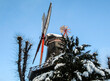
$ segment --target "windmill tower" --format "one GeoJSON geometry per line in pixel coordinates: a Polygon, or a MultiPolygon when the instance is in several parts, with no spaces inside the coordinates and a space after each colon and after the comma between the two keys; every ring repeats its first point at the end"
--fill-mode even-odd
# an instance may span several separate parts
{"type": "Polygon", "coordinates": [[[45,44],[47,47],[47,54],[45,62],[49,62],[50,60],[50,65],[52,61],[52,57],[54,57],[60,54],[60,52],[61,54],[63,50],[62,50],[64,47],[63,48],[64,42],[62,38],[62,35],[54,34],[51,33],[46,35],[45,44]]]}

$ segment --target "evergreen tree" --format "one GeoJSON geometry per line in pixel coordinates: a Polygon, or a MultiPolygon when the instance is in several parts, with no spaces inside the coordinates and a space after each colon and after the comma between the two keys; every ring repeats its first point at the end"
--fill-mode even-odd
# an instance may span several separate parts
{"type": "Polygon", "coordinates": [[[35,78],[33,81],[39,81],[37,80],[42,81],[84,81],[97,80],[101,80],[110,79],[110,69],[102,69],[100,64],[98,62],[98,58],[97,60],[98,53],[96,52],[92,54],[91,55],[90,50],[88,51],[85,50],[86,47],[90,47],[90,45],[86,44],[81,45],[80,47],[79,42],[79,40],[77,36],[75,40],[73,37],[68,38],[70,37],[68,37],[64,38],[63,36],[63,41],[65,41],[64,46],[63,53],[62,53],[57,56],[53,58],[52,63],[54,66],[55,64],[54,70],[50,70],[49,72],[45,73],[43,73],[35,78]]]}

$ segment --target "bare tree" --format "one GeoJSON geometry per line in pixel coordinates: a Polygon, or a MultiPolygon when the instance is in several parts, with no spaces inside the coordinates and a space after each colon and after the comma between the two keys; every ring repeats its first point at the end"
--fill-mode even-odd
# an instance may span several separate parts
{"type": "Polygon", "coordinates": [[[21,36],[18,36],[17,38],[19,47],[18,60],[17,62],[18,70],[20,81],[25,81],[26,75],[25,77],[27,66],[27,62],[29,54],[28,53],[31,48],[32,44],[31,44],[27,41],[25,41],[25,47],[26,48],[22,49],[22,40],[23,40],[21,36]]]}

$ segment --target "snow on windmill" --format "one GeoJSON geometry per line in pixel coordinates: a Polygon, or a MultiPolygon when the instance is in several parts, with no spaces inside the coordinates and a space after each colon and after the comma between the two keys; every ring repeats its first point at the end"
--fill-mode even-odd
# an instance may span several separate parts
{"type": "MultiPolygon", "coordinates": [[[[54,65],[52,63],[53,57],[54,57],[61,53],[62,51],[61,47],[62,48],[63,48],[63,44],[61,44],[65,42],[62,40],[62,35],[55,34],[51,33],[46,34],[48,27],[50,19],[52,7],[52,3],[50,3],[50,4],[47,16],[45,18],[45,14],[43,14],[42,21],[42,33],[41,38],[36,51],[35,56],[33,60],[33,64],[35,61],[35,59],[39,51],[41,45],[41,49],[40,64],[38,66],[32,67],[30,69],[29,76],[28,74],[29,81],[31,81],[35,78],[33,77],[40,75],[42,73],[46,72],[51,69],[51,70],[54,69],[54,65]],[[42,59],[43,55],[44,45],[47,46],[47,52],[46,59],[44,64],[42,64],[42,59]]],[[[64,37],[66,35],[67,37],[67,33],[69,29],[66,29],[68,28],[64,26],[60,28],[61,32],[61,34],[62,32],[64,37]]]]}

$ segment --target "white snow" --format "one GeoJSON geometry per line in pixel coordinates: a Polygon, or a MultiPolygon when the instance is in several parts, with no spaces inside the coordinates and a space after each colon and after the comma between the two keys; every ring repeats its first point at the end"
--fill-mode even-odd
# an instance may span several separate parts
{"type": "Polygon", "coordinates": [[[86,71],[84,71],[82,75],[83,76],[88,77],[89,75],[90,74],[86,71]]]}
{"type": "Polygon", "coordinates": [[[88,63],[84,64],[84,67],[86,67],[87,71],[90,73],[94,72],[93,71],[94,66],[95,67],[92,62],[88,61],[86,62],[88,63]]]}
{"type": "Polygon", "coordinates": [[[85,60],[81,60],[82,63],[86,63],[87,62],[86,58],[85,60]]]}
{"type": "Polygon", "coordinates": [[[57,77],[61,77],[60,74],[57,74],[57,77]]]}
{"type": "Polygon", "coordinates": [[[50,33],[48,33],[47,36],[51,36],[52,35],[56,37],[62,37],[62,35],[50,33]]]}
{"type": "Polygon", "coordinates": [[[105,75],[104,71],[101,70],[95,67],[94,69],[96,72],[97,73],[103,75],[101,76],[105,76],[105,75]]]}
{"type": "Polygon", "coordinates": [[[50,78],[48,77],[44,80],[46,81],[50,81],[50,78]]]}
{"type": "Polygon", "coordinates": [[[41,81],[45,80],[46,76],[48,80],[48,78],[49,77],[52,77],[53,75],[53,71],[49,71],[51,72],[47,72],[40,75],[34,78],[33,81],[41,81]],[[47,77],[47,74],[49,76],[47,77]]]}
{"type": "Polygon", "coordinates": [[[80,49],[83,49],[83,46],[80,46],[80,49]]]}
{"type": "Polygon", "coordinates": [[[82,81],[81,73],[79,72],[77,72],[77,77],[80,78],[78,79],[82,81]]]}
{"type": "Polygon", "coordinates": [[[78,70],[73,73],[76,73],[79,80],[82,81],[82,79],[81,75],[82,75],[79,71],[78,73],[78,70]]]}
{"type": "Polygon", "coordinates": [[[96,67],[95,66],[93,63],[94,62],[89,61],[88,60],[86,64],[84,64],[84,68],[85,66],[87,70],[90,74],[91,73],[94,71],[99,74],[103,76],[105,76],[105,73],[101,70],[96,67]]]}
{"type": "Polygon", "coordinates": [[[52,64],[57,60],[60,58],[63,58],[61,56],[65,54],[66,53],[62,53],[59,55],[54,57],[54,61],[53,59],[52,64]]]}
{"type": "Polygon", "coordinates": [[[79,46],[76,46],[82,50],[84,47],[83,45],[79,46]]]}
{"type": "Polygon", "coordinates": [[[76,81],[76,79],[74,78],[70,81],[76,81]]]}
{"type": "Polygon", "coordinates": [[[73,63],[77,60],[73,59],[73,63]]]}
{"type": "Polygon", "coordinates": [[[106,69],[104,70],[110,74],[110,69],[106,69]]]}
{"type": "Polygon", "coordinates": [[[75,49],[74,51],[75,53],[79,53],[78,49],[75,49]]]}
{"type": "Polygon", "coordinates": [[[65,63],[60,63],[58,64],[53,68],[56,69],[60,67],[65,65],[65,63]]]}

